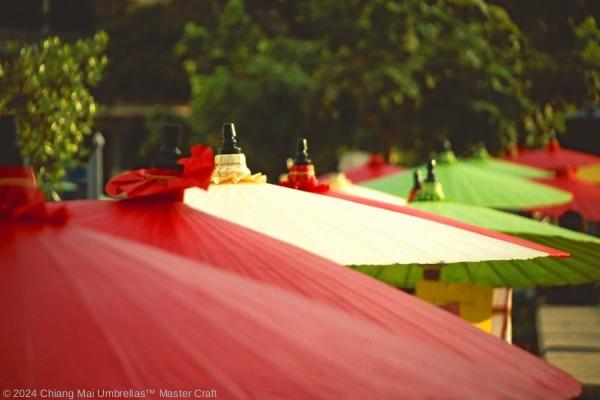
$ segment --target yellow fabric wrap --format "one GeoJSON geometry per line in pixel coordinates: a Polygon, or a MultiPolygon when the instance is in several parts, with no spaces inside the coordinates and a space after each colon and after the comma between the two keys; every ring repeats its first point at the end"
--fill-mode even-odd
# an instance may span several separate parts
{"type": "Polygon", "coordinates": [[[487,332],[491,332],[493,296],[493,288],[482,285],[467,283],[450,283],[426,280],[417,281],[416,288],[416,296],[432,304],[439,306],[455,303],[459,303],[460,307],[460,317],[466,320],[481,329],[487,332]]]}
{"type": "Polygon", "coordinates": [[[224,154],[215,156],[215,169],[212,176],[211,181],[212,184],[226,184],[249,183],[266,183],[266,176],[261,173],[252,174],[246,164],[246,159],[244,154],[224,154]]]}
{"type": "Polygon", "coordinates": [[[328,175],[326,181],[329,185],[332,190],[341,190],[353,186],[353,183],[348,179],[344,173],[336,173],[328,175]]]}

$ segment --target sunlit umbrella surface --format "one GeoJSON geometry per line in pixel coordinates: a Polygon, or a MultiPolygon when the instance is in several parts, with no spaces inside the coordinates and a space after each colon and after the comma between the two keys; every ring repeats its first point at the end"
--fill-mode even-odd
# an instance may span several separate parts
{"type": "MultiPolygon", "coordinates": [[[[569,193],[521,178],[480,168],[475,165],[457,160],[451,152],[444,152],[438,160],[436,171],[438,177],[444,184],[444,190],[447,198],[453,201],[473,205],[503,209],[528,209],[540,206],[547,206],[560,204],[568,202],[571,197],[569,193]]],[[[366,187],[402,197],[409,193],[413,185],[413,177],[415,170],[422,170],[423,166],[409,171],[360,184],[366,187]]]]}
{"type": "Polygon", "coordinates": [[[74,226],[61,208],[45,209],[42,197],[30,188],[15,188],[13,180],[9,188],[0,185],[0,252],[3,262],[0,272],[0,385],[5,388],[39,390],[89,390],[97,396],[98,389],[107,397],[139,396],[158,397],[161,390],[188,391],[195,397],[236,398],[417,398],[447,396],[459,398],[480,397],[493,399],[510,397],[563,398],[577,394],[579,385],[567,375],[538,361],[549,381],[533,385],[506,375],[484,374],[465,358],[380,329],[373,325],[279,289],[256,283],[156,248],[74,226]]]}
{"type": "Polygon", "coordinates": [[[520,164],[512,161],[491,157],[484,146],[481,145],[476,148],[472,157],[462,160],[464,162],[480,169],[485,169],[494,172],[501,173],[512,176],[526,178],[548,178],[552,176],[551,172],[542,169],[520,164]]]}
{"type": "Polygon", "coordinates": [[[290,290],[304,296],[336,307],[351,315],[369,320],[401,337],[435,348],[444,353],[449,352],[472,364],[476,364],[481,374],[510,375],[507,379],[527,381],[555,373],[539,360],[517,349],[503,345],[462,321],[419,300],[355,272],[297,248],[220,219],[192,209],[183,204],[159,196],[157,200],[152,197],[113,202],[83,201],[62,203],[67,208],[74,223],[163,248],[252,279],[290,290]],[[518,372],[512,365],[515,358],[521,360],[522,371],[518,372]]]}

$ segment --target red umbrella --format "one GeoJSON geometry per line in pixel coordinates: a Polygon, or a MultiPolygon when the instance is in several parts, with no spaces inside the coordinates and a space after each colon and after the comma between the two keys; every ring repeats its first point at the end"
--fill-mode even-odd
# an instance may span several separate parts
{"type": "Polygon", "coordinates": [[[348,179],[355,183],[362,182],[378,178],[397,173],[402,172],[405,168],[397,167],[386,163],[382,155],[378,154],[372,154],[367,162],[363,165],[359,167],[353,168],[343,171],[348,179]]]}
{"type": "Polygon", "coordinates": [[[576,168],[585,165],[600,163],[600,157],[577,151],[562,148],[556,138],[552,138],[546,149],[531,150],[518,153],[510,157],[513,161],[531,166],[548,170],[556,170],[565,168],[569,166],[576,168]]]}
{"type": "MultiPolygon", "coordinates": [[[[19,389],[26,389],[35,397],[90,397],[176,397],[269,398],[433,398],[443,396],[458,398],[563,398],[578,394],[578,383],[556,371],[549,379],[562,378],[560,385],[551,381],[533,385],[499,376],[484,375],[465,359],[418,342],[407,336],[394,335],[365,322],[279,289],[266,286],[148,246],[77,227],[56,208],[49,211],[39,202],[31,203],[35,189],[4,180],[1,187],[0,246],[3,262],[0,272],[0,382],[5,397],[17,396],[19,389]],[[31,213],[7,212],[30,205],[31,213]]],[[[6,178],[5,171],[0,168],[0,178],[6,178]]]]}
{"type": "Polygon", "coordinates": [[[574,168],[567,167],[556,171],[554,179],[536,179],[540,182],[572,193],[573,197],[571,202],[562,205],[551,207],[541,208],[536,210],[548,215],[559,217],[568,211],[574,211],[578,213],[585,219],[595,221],[600,221],[600,186],[577,179],[574,168]]]}
{"type": "Polygon", "coordinates": [[[408,295],[346,268],[292,246],[223,220],[195,210],[179,202],[139,199],[116,202],[81,201],[64,203],[68,208],[74,223],[151,244],[242,275],[263,282],[296,292],[306,297],[335,306],[352,315],[375,322],[406,340],[421,343],[442,353],[450,352],[477,366],[478,374],[485,376],[493,375],[496,381],[506,380],[506,385],[536,391],[542,381],[542,391],[552,390],[563,395],[571,395],[573,382],[567,375],[528,353],[507,345],[484,333],[457,318],[408,295]]]}

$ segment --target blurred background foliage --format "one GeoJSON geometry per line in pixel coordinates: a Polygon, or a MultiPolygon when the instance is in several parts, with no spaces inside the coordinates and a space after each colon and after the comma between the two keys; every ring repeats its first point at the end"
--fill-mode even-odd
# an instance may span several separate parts
{"type": "MultiPolygon", "coordinates": [[[[222,122],[236,122],[240,141],[252,169],[268,173],[272,182],[285,168],[285,158],[293,154],[298,137],[308,137],[311,155],[321,173],[335,168],[338,153],[351,149],[377,151],[406,166],[423,162],[444,138],[450,139],[457,154],[467,154],[473,144],[484,141],[492,152],[499,152],[503,146],[519,143],[531,146],[545,144],[550,129],[565,132],[565,116],[580,107],[597,106],[600,87],[600,32],[596,22],[600,15],[600,4],[593,0],[323,0],[46,0],[72,15],[55,21],[81,21],[80,37],[94,30],[105,30],[111,39],[106,49],[109,60],[103,79],[90,93],[109,110],[121,104],[146,104],[145,112],[116,127],[120,113],[99,114],[96,126],[108,135],[107,146],[110,174],[120,169],[147,165],[160,144],[158,132],[163,121],[174,118],[182,123],[192,143],[204,142],[218,147],[222,122]],[[168,112],[171,106],[188,106],[186,114],[168,112]]],[[[14,15],[5,18],[5,25],[18,18],[14,15]]],[[[32,4],[43,0],[23,0],[32,4]]]]}
{"type": "Polygon", "coordinates": [[[483,140],[494,152],[518,141],[532,145],[544,144],[550,128],[565,131],[565,114],[581,106],[597,103],[599,30],[586,2],[579,2],[580,13],[563,13],[558,1],[537,2],[538,9],[529,20],[518,1],[449,0],[429,1],[414,0],[276,1],[230,0],[223,4],[214,27],[195,22],[186,24],[182,39],[176,46],[176,54],[181,57],[190,82],[192,105],[192,124],[200,138],[216,137],[221,122],[228,120],[237,122],[252,163],[272,174],[282,170],[285,156],[291,154],[296,138],[304,136],[311,140],[313,158],[322,170],[335,168],[334,150],[347,146],[382,152],[388,157],[394,147],[411,150],[399,161],[406,164],[422,161],[446,137],[459,153],[467,153],[473,144],[483,140]],[[560,27],[558,45],[553,46],[539,26],[560,27]]]}
{"type": "Polygon", "coordinates": [[[2,57],[0,61],[0,114],[14,115],[21,152],[26,163],[34,168],[41,186],[50,192],[56,187],[67,171],[85,156],[84,140],[93,130],[95,116],[100,108],[88,89],[101,81],[103,70],[108,60],[104,54],[108,39],[107,33],[99,32],[93,38],[76,40],[72,43],[63,42],[58,36],[50,37],[37,43],[27,44],[16,42],[5,42],[2,46],[2,57]]]}

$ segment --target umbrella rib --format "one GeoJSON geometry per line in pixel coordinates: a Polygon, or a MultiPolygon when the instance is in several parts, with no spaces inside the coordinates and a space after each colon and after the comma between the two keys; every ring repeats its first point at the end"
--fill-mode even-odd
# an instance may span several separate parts
{"type": "MultiPolygon", "coordinates": [[[[524,270],[519,261],[515,261],[511,264],[513,264],[515,268],[516,269],[534,286],[536,286],[537,282],[524,270]]],[[[536,264],[538,263],[535,257],[532,259],[525,261],[527,262],[528,261],[533,263],[536,264]]]]}
{"type": "Polygon", "coordinates": [[[469,268],[470,263],[464,262],[463,264],[462,262],[463,267],[465,270],[465,272],[469,281],[474,283],[475,281],[473,277],[469,268]]]}
{"type": "Polygon", "coordinates": [[[502,282],[502,286],[500,287],[511,287],[510,281],[503,276],[495,266],[493,261],[490,261],[486,263],[488,264],[491,271],[498,277],[500,282],[502,282]]]}
{"type": "Polygon", "coordinates": [[[413,266],[413,264],[410,264],[406,266],[406,272],[404,276],[403,283],[403,287],[408,287],[408,284],[411,270],[413,266]]]}
{"type": "MultiPolygon", "coordinates": [[[[579,274],[585,278],[596,282],[597,278],[582,270],[576,265],[568,265],[569,269],[579,274]]],[[[587,250],[586,245],[582,243],[570,241],[568,247],[576,247],[587,250]]],[[[582,257],[577,256],[572,256],[575,261],[580,260],[585,263],[589,262],[581,259],[582,257]]],[[[555,274],[554,275],[560,278],[564,279],[560,274],[555,271],[551,271],[555,274]]],[[[569,259],[564,259],[564,264],[568,263],[569,259]]],[[[548,244],[555,244],[548,240],[548,244]]],[[[535,239],[537,240],[543,243],[543,240],[535,239]]],[[[561,260],[557,261],[562,264],[561,260]]],[[[564,280],[569,281],[569,278],[564,280]]],[[[567,268],[566,264],[564,268],[567,268]]],[[[584,253],[583,249],[581,252],[584,253]]],[[[560,242],[558,246],[560,247],[560,242]]],[[[547,269],[548,271],[547,267],[543,266],[547,269]]]]}

